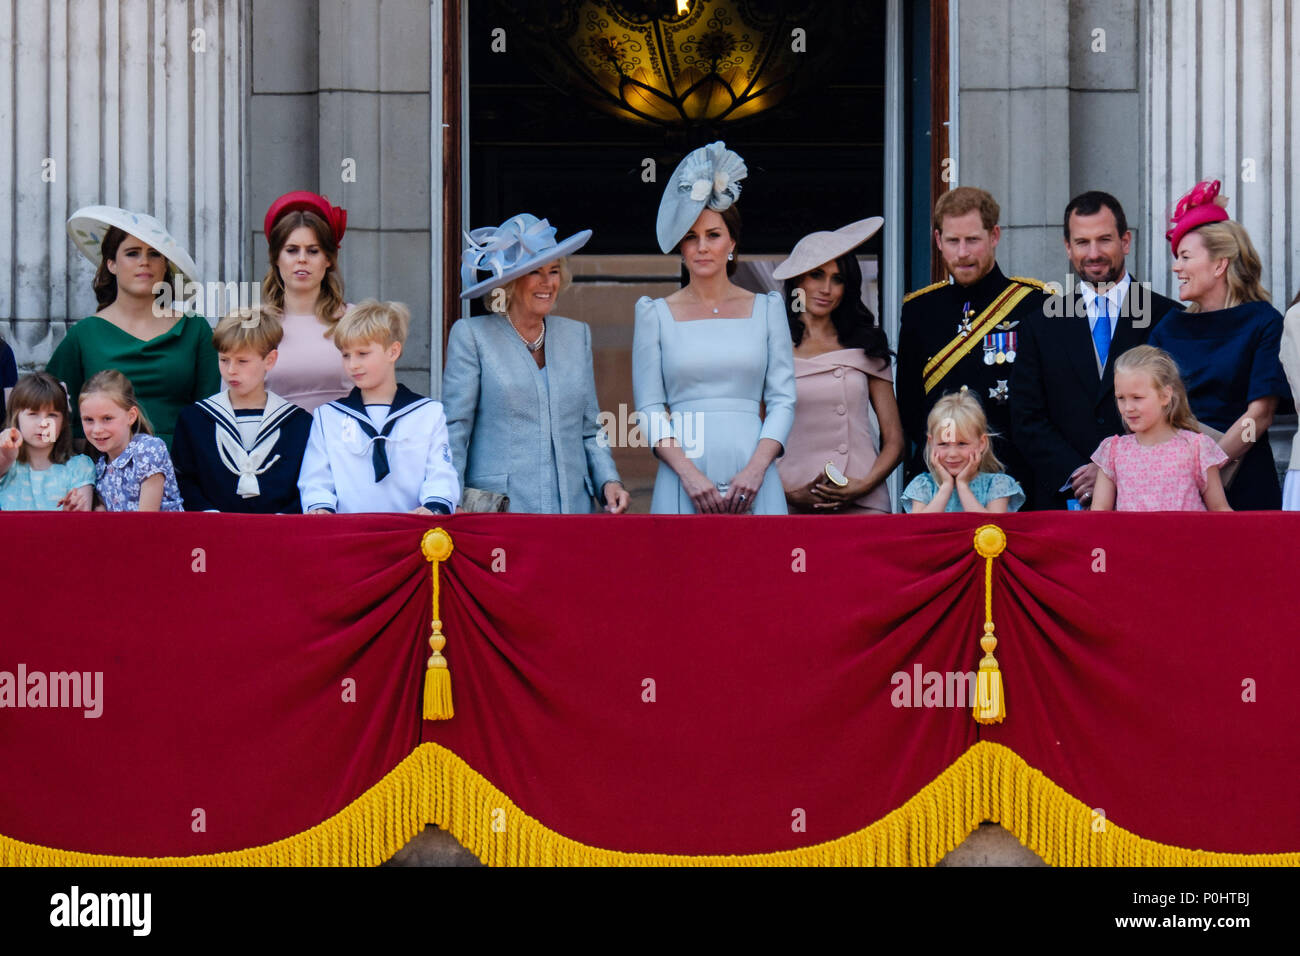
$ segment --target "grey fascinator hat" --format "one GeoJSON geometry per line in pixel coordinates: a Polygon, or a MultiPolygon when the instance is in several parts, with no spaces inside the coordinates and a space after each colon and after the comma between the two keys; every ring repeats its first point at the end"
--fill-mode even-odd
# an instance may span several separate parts
{"type": "Polygon", "coordinates": [[[461,274],[463,290],[459,296],[463,299],[474,298],[530,272],[542,265],[558,260],[581,248],[592,236],[592,230],[583,230],[557,243],[556,230],[548,221],[523,212],[511,218],[500,226],[475,229],[466,235],[468,245],[462,256],[461,274]],[[480,272],[492,273],[480,282],[477,277],[480,272]]]}
{"type": "Polygon", "coordinates": [[[666,187],[659,207],[656,226],[657,238],[662,251],[669,254],[706,208],[720,212],[730,207],[740,196],[740,183],[747,175],[747,167],[739,155],[727,149],[724,142],[718,141],[690,152],[675,169],[666,187]]]}

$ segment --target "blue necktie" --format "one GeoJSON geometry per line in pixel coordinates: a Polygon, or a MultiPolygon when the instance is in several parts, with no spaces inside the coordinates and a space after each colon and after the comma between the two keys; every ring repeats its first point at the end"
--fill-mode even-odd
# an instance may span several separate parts
{"type": "Polygon", "coordinates": [[[1097,304],[1098,316],[1093,326],[1092,335],[1101,367],[1104,369],[1106,365],[1111,338],[1111,331],[1108,310],[1108,298],[1099,295],[1095,300],[1097,304]]]}

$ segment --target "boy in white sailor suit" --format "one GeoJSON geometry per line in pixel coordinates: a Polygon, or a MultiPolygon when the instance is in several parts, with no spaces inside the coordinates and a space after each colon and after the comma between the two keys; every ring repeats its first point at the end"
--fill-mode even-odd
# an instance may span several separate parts
{"type": "Polygon", "coordinates": [[[349,309],[335,327],[333,338],[343,357],[344,370],[356,385],[345,398],[322,405],[313,412],[310,435],[298,484],[305,513],[406,512],[423,515],[452,513],[460,499],[459,480],[451,456],[445,415],[441,403],[418,395],[396,382],[396,367],[409,326],[409,311],[402,303],[367,300],[349,309]]]}
{"type": "Polygon", "coordinates": [[[301,513],[297,481],[311,426],[310,413],[265,389],[265,377],[277,360],[283,329],[275,316],[256,309],[238,311],[219,320],[212,339],[219,356],[219,367],[226,389],[181,411],[174,432],[172,457],[185,510],[272,514],[301,513]]]}

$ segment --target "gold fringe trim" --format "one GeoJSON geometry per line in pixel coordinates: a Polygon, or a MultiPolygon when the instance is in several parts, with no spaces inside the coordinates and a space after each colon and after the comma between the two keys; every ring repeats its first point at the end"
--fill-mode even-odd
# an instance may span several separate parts
{"type": "Polygon", "coordinates": [[[985,821],[998,822],[1052,866],[1299,866],[1300,852],[1269,854],[1222,853],[1177,847],[1146,840],[1102,818],[1002,744],[977,742],[905,804],[861,830],[815,846],[761,854],[697,856],[623,852],[587,846],[559,834],[522,812],[508,797],[454,753],[432,742],[421,745],[379,782],[340,813],[305,832],[262,847],[199,856],[146,858],[88,854],[47,848],[0,836],[0,866],[368,866],[389,859],[429,822],[438,824],[489,866],[933,866],[985,821]]]}

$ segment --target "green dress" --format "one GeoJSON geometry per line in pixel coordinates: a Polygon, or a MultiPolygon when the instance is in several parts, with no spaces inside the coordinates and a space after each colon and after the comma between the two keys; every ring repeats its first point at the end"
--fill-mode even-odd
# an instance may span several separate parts
{"type": "Polygon", "coordinates": [[[205,318],[189,312],[170,329],[149,341],[138,339],[102,317],[90,315],[71,327],[47,364],[47,371],[66,384],[72,403],[74,435],[84,437],[76,404],[81,387],[95,374],[106,369],[117,369],[129,378],[156,435],[170,447],[177,417],[183,407],[215,394],[221,386],[217,355],[212,342],[212,331],[205,318]]]}

